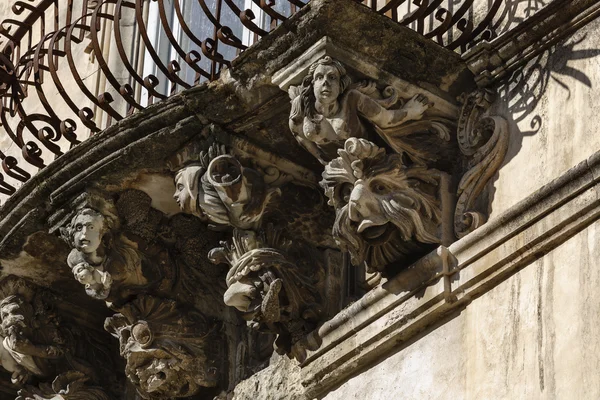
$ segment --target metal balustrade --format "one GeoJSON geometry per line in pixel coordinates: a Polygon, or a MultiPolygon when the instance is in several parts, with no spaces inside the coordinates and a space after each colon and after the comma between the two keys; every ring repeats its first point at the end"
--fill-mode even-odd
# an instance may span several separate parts
{"type": "MultiPolygon", "coordinates": [[[[229,67],[235,57],[307,4],[305,0],[60,0],[29,0],[12,2],[12,15],[0,24],[0,143],[11,143],[1,148],[0,195],[11,196],[19,183],[28,181],[36,169],[40,169],[85,138],[154,103],[207,80],[216,80],[224,67],[229,67]],[[92,59],[88,63],[85,54],[92,59]]],[[[489,0],[483,12],[475,11],[475,0],[365,0],[365,5],[449,49],[462,53],[479,41],[492,39],[496,35],[500,20],[510,14],[511,0],[489,0]]]]}

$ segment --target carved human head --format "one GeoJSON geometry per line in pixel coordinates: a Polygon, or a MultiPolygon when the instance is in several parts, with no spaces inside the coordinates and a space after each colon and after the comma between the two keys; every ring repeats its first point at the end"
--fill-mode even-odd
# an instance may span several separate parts
{"type": "Polygon", "coordinates": [[[103,237],[109,230],[109,225],[104,216],[99,212],[90,208],[83,208],[78,211],[72,219],[70,225],[67,227],[70,240],[75,248],[83,253],[90,254],[96,252],[102,244],[103,237]]]}
{"type": "Polygon", "coordinates": [[[338,151],[339,157],[333,160],[326,166],[321,183],[329,200],[329,204],[336,208],[336,219],[333,231],[334,236],[342,248],[350,252],[353,264],[358,265],[365,261],[369,270],[381,270],[388,264],[410,254],[416,243],[439,243],[437,232],[441,217],[436,194],[439,177],[437,171],[417,166],[404,166],[400,154],[387,155],[384,149],[364,139],[350,138],[345,143],[345,148],[338,151]]]}
{"type": "Polygon", "coordinates": [[[339,62],[328,56],[326,56],[311,65],[309,69],[309,73],[305,79],[307,83],[312,86],[314,98],[324,104],[329,104],[337,100],[340,94],[344,93],[350,83],[350,79],[346,72],[345,67],[339,62]]]}
{"type": "Polygon", "coordinates": [[[193,215],[202,216],[202,212],[198,206],[198,198],[200,187],[200,178],[206,169],[200,165],[190,165],[183,168],[176,173],[175,180],[176,191],[173,196],[182,211],[193,215]]]}
{"type": "Polygon", "coordinates": [[[214,334],[215,326],[200,314],[192,310],[178,308],[177,303],[171,300],[143,295],[120,308],[121,313],[109,318],[105,321],[105,329],[120,340],[120,354],[126,359],[126,374],[143,398],[176,398],[193,396],[202,388],[215,387],[218,382],[218,374],[214,363],[221,355],[220,339],[214,334]]]}
{"type": "Polygon", "coordinates": [[[86,262],[82,262],[73,267],[73,273],[77,281],[83,284],[90,284],[94,283],[93,272],[93,268],[86,262]]]}

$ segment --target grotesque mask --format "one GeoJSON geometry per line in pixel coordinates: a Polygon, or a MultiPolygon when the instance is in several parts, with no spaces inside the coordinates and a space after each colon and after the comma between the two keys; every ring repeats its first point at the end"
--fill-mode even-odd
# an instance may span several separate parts
{"type": "Polygon", "coordinates": [[[353,264],[358,265],[364,262],[370,271],[381,271],[387,264],[400,260],[419,248],[419,244],[439,243],[438,232],[441,219],[439,206],[436,196],[440,172],[419,166],[405,166],[399,154],[387,155],[383,149],[364,139],[351,138],[346,141],[344,149],[338,151],[339,157],[331,161],[325,168],[321,185],[329,199],[329,204],[336,208],[336,219],[333,231],[334,236],[342,248],[350,252],[353,264]]]}

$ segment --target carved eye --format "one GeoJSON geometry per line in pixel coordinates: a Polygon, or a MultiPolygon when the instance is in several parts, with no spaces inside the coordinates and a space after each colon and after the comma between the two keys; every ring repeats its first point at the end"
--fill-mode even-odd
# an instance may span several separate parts
{"type": "Polygon", "coordinates": [[[83,226],[81,224],[77,224],[76,226],[76,230],[78,231],[82,231],[83,226]]]}
{"type": "Polygon", "coordinates": [[[388,189],[386,185],[382,183],[378,182],[374,182],[371,186],[371,190],[376,194],[386,194],[388,191],[388,189]]]}
{"type": "Polygon", "coordinates": [[[180,191],[182,191],[184,188],[183,184],[178,184],[177,186],[177,190],[180,191]]]}
{"type": "Polygon", "coordinates": [[[328,79],[334,81],[332,80],[337,80],[337,76],[333,74],[330,74],[328,77],[328,79]]]}
{"type": "Polygon", "coordinates": [[[93,225],[91,225],[91,224],[86,227],[90,230],[94,230],[95,229],[93,225]]]}

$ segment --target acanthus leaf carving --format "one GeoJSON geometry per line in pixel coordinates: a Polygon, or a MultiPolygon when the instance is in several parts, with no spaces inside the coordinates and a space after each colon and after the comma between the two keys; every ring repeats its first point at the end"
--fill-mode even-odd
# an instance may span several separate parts
{"type": "Polygon", "coordinates": [[[507,121],[503,117],[486,115],[496,95],[489,90],[480,90],[465,96],[458,127],[457,137],[461,152],[468,157],[468,170],[462,177],[458,186],[458,197],[454,219],[454,227],[456,236],[460,238],[476,229],[484,223],[486,218],[484,214],[475,210],[475,204],[479,196],[492,176],[497,172],[504,160],[508,147],[509,135],[507,121]]]}

